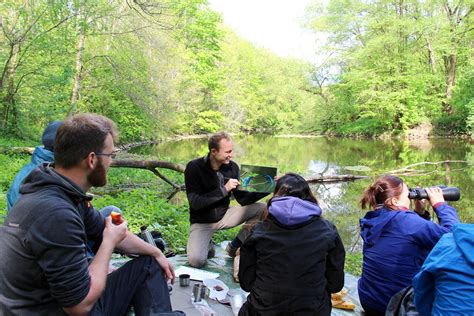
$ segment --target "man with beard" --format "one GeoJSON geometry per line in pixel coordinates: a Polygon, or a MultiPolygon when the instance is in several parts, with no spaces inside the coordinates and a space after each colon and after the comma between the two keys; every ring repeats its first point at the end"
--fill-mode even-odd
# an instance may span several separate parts
{"type": "Polygon", "coordinates": [[[92,187],[106,185],[107,173],[114,156],[114,140],[118,137],[115,125],[109,118],[92,114],[83,114],[68,118],[58,130],[54,145],[55,165],[44,164],[31,172],[20,189],[22,196],[12,209],[0,229],[0,315],[62,315],[66,314],[83,315],[125,315],[132,306],[136,315],[183,315],[179,312],[172,313],[166,279],[174,281],[173,268],[161,251],[128,231],[126,220],[120,224],[112,223],[111,217],[104,217],[91,206],[92,197],[85,193],[92,187]],[[113,249],[129,254],[140,255],[109,275],[108,268],[113,249]],[[94,241],[96,255],[89,260],[86,255],[86,245],[88,241],[94,241]]]}
{"type": "MultiPolygon", "coordinates": [[[[206,263],[206,259],[214,256],[212,237],[215,232],[221,229],[231,228],[246,222],[255,222],[259,217],[264,207],[263,203],[255,203],[244,206],[235,206],[229,207],[231,194],[239,185],[240,172],[237,164],[231,160],[233,156],[233,143],[231,138],[226,132],[219,132],[210,136],[208,142],[209,153],[205,156],[191,161],[187,164],[185,171],[185,183],[187,196],[190,207],[190,220],[191,224],[187,247],[188,262],[191,266],[200,267],[206,263]]],[[[236,238],[227,246],[226,251],[231,257],[235,257],[237,250],[249,234],[249,225],[245,225],[240,231],[236,238]]]]}

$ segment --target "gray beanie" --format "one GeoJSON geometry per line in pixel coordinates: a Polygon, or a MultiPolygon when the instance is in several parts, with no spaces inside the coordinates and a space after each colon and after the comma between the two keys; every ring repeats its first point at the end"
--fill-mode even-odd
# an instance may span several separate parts
{"type": "Polygon", "coordinates": [[[55,138],[58,128],[62,125],[63,121],[54,121],[49,124],[45,129],[42,136],[42,142],[44,146],[44,148],[50,151],[53,151],[55,138]]]}

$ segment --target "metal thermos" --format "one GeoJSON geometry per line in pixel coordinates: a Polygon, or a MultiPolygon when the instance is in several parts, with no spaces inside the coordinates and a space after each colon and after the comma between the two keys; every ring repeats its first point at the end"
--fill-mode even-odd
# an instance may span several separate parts
{"type": "Polygon", "coordinates": [[[147,226],[142,226],[141,229],[141,235],[144,240],[152,245],[156,247],[156,244],[151,234],[147,228],[147,226]]]}
{"type": "Polygon", "coordinates": [[[207,287],[204,284],[200,283],[195,283],[193,287],[193,293],[192,291],[193,297],[193,302],[200,302],[204,297],[205,299],[207,287]]]}

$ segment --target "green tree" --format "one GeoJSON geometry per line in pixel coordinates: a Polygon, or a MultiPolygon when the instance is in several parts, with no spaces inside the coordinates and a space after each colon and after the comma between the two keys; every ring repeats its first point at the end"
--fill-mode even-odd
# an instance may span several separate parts
{"type": "Polygon", "coordinates": [[[377,134],[384,132],[399,133],[426,121],[436,122],[436,118],[446,113],[452,114],[448,102],[455,81],[450,79],[456,75],[452,73],[454,62],[459,67],[467,67],[469,55],[463,54],[463,62],[459,64],[459,58],[451,58],[451,53],[458,56],[461,51],[469,46],[466,41],[469,37],[469,20],[472,3],[460,1],[455,4],[437,1],[422,2],[418,1],[356,1],[332,0],[327,5],[316,1],[307,13],[310,24],[315,30],[329,34],[328,44],[325,48],[334,52],[333,67],[340,69],[331,90],[334,94],[334,106],[338,111],[343,110],[344,114],[337,114],[329,110],[322,122],[327,122],[325,129],[344,133],[377,134]],[[444,66],[437,63],[439,59],[445,60],[444,66]],[[335,120],[342,119],[337,126],[335,120]],[[457,20],[454,25],[448,21],[457,20]]]}

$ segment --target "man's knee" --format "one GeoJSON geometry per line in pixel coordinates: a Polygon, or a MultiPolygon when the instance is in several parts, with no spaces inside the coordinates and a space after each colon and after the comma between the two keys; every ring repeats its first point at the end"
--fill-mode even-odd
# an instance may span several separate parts
{"type": "Polygon", "coordinates": [[[111,213],[112,212],[116,212],[122,214],[122,213],[121,209],[113,205],[110,205],[103,208],[99,211],[104,217],[108,217],[111,213]]]}
{"type": "Polygon", "coordinates": [[[193,267],[201,267],[206,264],[206,262],[207,256],[202,256],[199,254],[188,253],[188,263],[193,267]]]}
{"type": "Polygon", "coordinates": [[[134,267],[135,268],[141,271],[148,271],[151,275],[157,272],[161,273],[162,269],[154,257],[146,255],[145,256],[141,256],[132,260],[134,267]]]}

